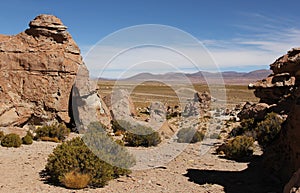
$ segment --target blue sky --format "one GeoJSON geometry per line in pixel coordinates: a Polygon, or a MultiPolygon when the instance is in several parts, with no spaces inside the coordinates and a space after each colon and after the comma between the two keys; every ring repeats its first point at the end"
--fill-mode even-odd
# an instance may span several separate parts
{"type": "Polygon", "coordinates": [[[222,70],[231,70],[244,71],[262,68],[266,68],[279,56],[285,53],[289,48],[300,46],[300,13],[299,11],[300,1],[267,0],[261,1],[256,0],[248,1],[212,1],[190,0],[181,1],[177,0],[109,0],[105,1],[99,0],[74,0],[70,1],[46,0],[12,0],[8,1],[2,1],[0,9],[1,34],[17,34],[27,28],[30,20],[42,13],[53,14],[59,17],[68,28],[69,31],[82,50],[84,56],[90,48],[103,38],[120,29],[136,25],[145,24],[158,24],[171,26],[187,32],[203,43],[212,55],[222,70]]]}

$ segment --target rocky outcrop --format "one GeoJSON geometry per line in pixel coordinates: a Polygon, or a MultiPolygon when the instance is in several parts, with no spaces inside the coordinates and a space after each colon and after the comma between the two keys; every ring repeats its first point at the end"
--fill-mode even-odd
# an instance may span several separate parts
{"type": "Polygon", "coordinates": [[[293,175],[287,184],[285,185],[283,193],[300,193],[300,169],[298,169],[298,171],[293,174],[293,175]]]}
{"type": "Polygon", "coordinates": [[[76,76],[76,80],[73,86],[72,93],[72,118],[73,118],[77,128],[77,131],[84,133],[88,128],[89,124],[93,122],[100,122],[104,125],[109,129],[111,129],[111,117],[109,109],[108,109],[98,93],[98,84],[97,80],[89,80],[89,72],[85,65],[79,66],[78,72],[76,76]]]}
{"type": "Polygon", "coordinates": [[[255,95],[261,99],[261,102],[271,105],[270,111],[274,111],[283,114],[287,114],[288,116],[282,127],[280,134],[270,147],[268,147],[264,153],[264,157],[265,167],[267,168],[279,177],[283,182],[287,182],[291,175],[300,168],[300,118],[300,92],[299,88],[300,84],[300,48],[294,48],[285,55],[276,60],[273,64],[270,65],[273,72],[270,76],[265,79],[249,85],[249,89],[255,89],[255,95]]]}
{"type": "Polygon", "coordinates": [[[103,98],[105,99],[103,99],[110,111],[112,115],[113,119],[120,120],[124,119],[128,117],[134,117],[136,114],[135,108],[132,100],[128,91],[123,89],[114,89],[111,94],[108,95],[103,98]]]}
{"type": "Polygon", "coordinates": [[[197,116],[204,115],[202,114],[206,113],[210,106],[211,102],[212,99],[210,94],[208,92],[204,92],[202,93],[196,92],[193,99],[188,99],[186,106],[185,106],[182,114],[184,117],[197,116]]]}
{"type": "Polygon", "coordinates": [[[74,82],[78,72],[79,68],[86,69],[81,57],[79,49],[69,33],[66,31],[67,27],[57,17],[50,15],[39,15],[28,24],[30,28],[25,31],[13,36],[8,36],[0,35],[0,127],[13,126],[17,126],[21,127],[28,123],[37,124],[43,122],[56,120],[60,122],[68,123],[72,122],[72,106],[70,102],[72,97],[71,93],[74,82]]]}
{"type": "Polygon", "coordinates": [[[258,104],[247,102],[243,107],[241,111],[237,115],[239,119],[243,120],[244,119],[248,119],[253,118],[257,120],[263,120],[268,111],[269,107],[269,105],[265,103],[258,103],[258,104]]]}

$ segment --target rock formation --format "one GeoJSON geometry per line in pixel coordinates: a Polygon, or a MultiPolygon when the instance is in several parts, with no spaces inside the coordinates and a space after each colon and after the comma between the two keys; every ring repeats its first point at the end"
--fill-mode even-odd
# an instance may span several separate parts
{"type": "MultiPolygon", "coordinates": [[[[71,95],[72,88],[79,69],[86,69],[81,57],[79,49],[69,33],[66,31],[67,27],[57,17],[50,15],[39,15],[29,23],[29,29],[16,35],[10,36],[0,35],[0,127],[15,126],[21,127],[28,123],[37,124],[44,122],[56,120],[60,122],[70,123],[72,118],[71,95]]],[[[96,98],[99,98],[96,93],[96,98]]]]}
{"type": "Polygon", "coordinates": [[[103,98],[104,101],[111,113],[113,118],[117,120],[123,119],[129,117],[134,117],[136,114],[135,108],[132,100],[128,91],[123,89],[114,89],[111,94],[109,94],[103,98]]]}
{"type": "Polygon", "coordinates": [[[241,111],[238,114],[238,118],[242,119],[246,119],[253,118],[257,120],[263,120],[268,111],[269,107],[269,105],[265,103],[258,103],[258,104],[247,102],[243,107],[241,111]]]}
{"type": "Polygon", "coordinates": [[[261,99],[260,102],[270,105],[265,112],[272,111],[283,114],[287,114],[288,116],[282,127],[280,134],[270,147],[268,147],[264,153],[265,166],[285,182],[287,182],[294,172],[300,168],[300,92],[299,88],[300,84],[300,48],[294,48],[285,55],[276,60],[273,64],[270,65],[273,72],[270,76],[265,79],[249,85],[249,89],[255,89],[255,95],[261,99]]]}
{"type": "Polygon", "coordinates": [[[208,92],[204,92],[202,93],[196,92],[193,99],[188,99],[186,106],[185,106],[182,114],[184,117],[197,116],[204,115],[202,114],[206,113],[210,106],[211,102],[212,99],[210,94],[208,92]]]}

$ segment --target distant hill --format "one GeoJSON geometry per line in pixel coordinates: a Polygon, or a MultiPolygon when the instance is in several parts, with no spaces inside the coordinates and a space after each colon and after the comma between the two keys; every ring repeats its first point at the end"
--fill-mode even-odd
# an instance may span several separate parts
{"type": "Polygon", "coordinates": [[[160,74],[142,73],[138,74],[126,79],[123,80],[128,81],[147,81],[151,80],[170,81],[174,81],[179,82],[185,78],[188,78],[191,82],[196,83],[204,83],[208,81],[211,83],[220,83],[220,77],[222,77],[225,84],[237,84],[246,85],[252,82],[254,82],[258,80],[263,79],[272,73],[272,71],[263,69],[261,70],[257,70],[249,72],[243,72],[227,71],[219,73],[215,73],[203,71],[201,71],[194,73],[172,73],[172,72],[164,74],[160,74]]]}

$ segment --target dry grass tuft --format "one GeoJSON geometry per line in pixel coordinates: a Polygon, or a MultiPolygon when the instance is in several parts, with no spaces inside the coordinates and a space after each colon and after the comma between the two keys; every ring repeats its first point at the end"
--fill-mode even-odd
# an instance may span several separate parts
{"type": "Polygon", "coordinates": [[[90,176],[87,174],[82,174],[78,172],[74,171],[66,173],[61,181],[64,186],[71,189],[81,189],[86,188],[90,181],[90,176]]]}

